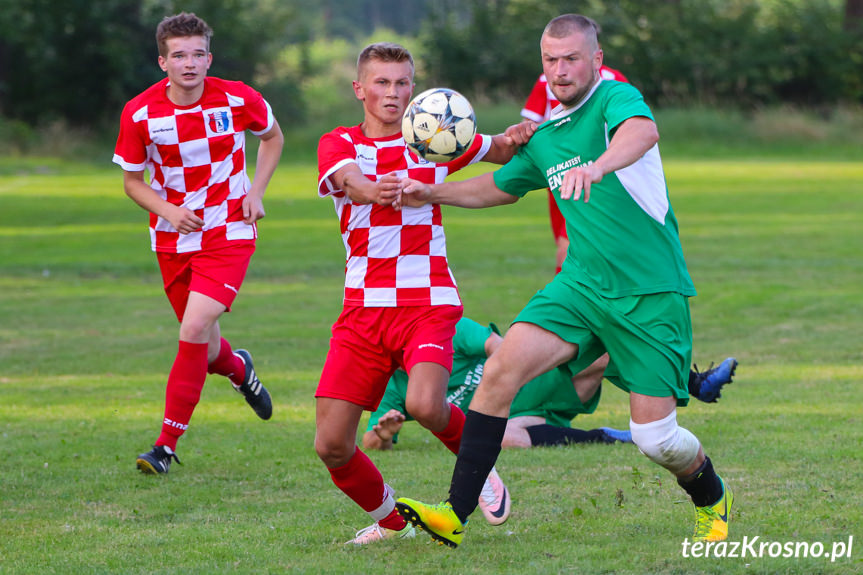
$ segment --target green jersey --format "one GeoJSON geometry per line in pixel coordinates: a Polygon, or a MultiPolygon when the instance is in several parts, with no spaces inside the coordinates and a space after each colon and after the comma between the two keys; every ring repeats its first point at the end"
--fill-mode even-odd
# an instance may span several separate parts
{"type": "MultiPolygon", "coordinates": [[[[568,428],[571,420],[578,414],[593,413],[601,396],[599,391],[583,405],[572,385],[572,374],[565,366],[552,370],[528,382],[515,397],[511,406],[510,417],[533,415],[544,417],[549,424],[568,428]]],[[[453,346],[454,350],[453,367],[448,383],[447,400],[466,412],[481,379],[486,359],[485,343],[492,333],[500,333],[495,325],[484,326],[468,318],[463,318],[457,323],[453,346]]],[[[406,420],[413,420],[406,412],[405,405],[408,377],[404,370],[397,370],[389,381],[383,398],[377,410],[371,414],[366,431],[370,431],[380,418],[391,409],[395,409],[406,415],[406,420]]]]}
{"type": "Polygon", "coordinates": [[[638,116],[654,119],[640,92],[627,82],[599,81],[579,105],[561,111],[543,124],[513,159],[494,173],[495,184],[503,191],[521,197],[533,189],[550,188],[565,219],[570,243],[568,253],[561,272],[611,298],[667,292],[674,292],[694,297],[695,289],[687,270],[678,233],[678,224],[671,207],[658,148],[654,147],[632,165],[604,176],[601,182],[592,185],[589,202],[560,199],[560,188],[564,174],[573,167],[591,164],[605,152],[616,128],[627,119],[638,116]]]}

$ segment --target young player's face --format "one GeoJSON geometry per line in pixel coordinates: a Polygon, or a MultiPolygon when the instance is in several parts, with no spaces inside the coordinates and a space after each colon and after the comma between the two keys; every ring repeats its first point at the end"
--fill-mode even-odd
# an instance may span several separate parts
{"type": "Polygon", "coordinates": [[[172,87],[189,93],[201,87],[212,61],[212,56],[208,49],[207,39],[202,36],[190,36],[169,38],[166,43],[168,49],[166,57],[159,56],[159,64],[162,70],[166,72],[172,87]]]}
{"type": "Polygon", "coordinates": [[[596,81],[602,61],[602,51],[592,46],[585,34],[574,33],[562,38],[555,38],[545,35],[541,38],[541,47],[543,68],[549,87],[557,99],[566,106],[571,106],[579,102],[587,93],[596,81]]]}
{"type": "Polygon", "coordinates": [[[409,62],[385,62],[377,60],[371,60],[364,65],[359,80],[353,83],[356,97],[363,102],[365,114],[364,129],[376,132],[366,134],[374,137],[394,134],[401,131],[402,117],[410,100],[414,88],[412,67],[409,62]],[[379,128],[383,133],[376,133],[379,128]]]}

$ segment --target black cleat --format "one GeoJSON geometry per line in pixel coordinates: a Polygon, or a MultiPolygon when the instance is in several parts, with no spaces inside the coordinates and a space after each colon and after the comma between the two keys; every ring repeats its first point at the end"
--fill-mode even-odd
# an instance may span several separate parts
{"type": "Polygon", "coordinates": [[[272,415],[272,404],[270,395],[257,376],[255,371],[250,353],[246,350],[242,349],[237,349],[233,353],[241,358],[245,366],[245,375],[243,383],[239,386],[234,385],[235,389],[239,392],[244,395],[246,401],[260,418],[264,420],[270,419],[272,415]]]}
{"type": "Polygon", "coordinates": [[[146,453],[139,455],[136,461],[137,467],[142,473],[155,475],[168,473],[171,463],[171,459],[175,460],[178,464],[182,464],[172,449],[166,446],[155,446],[152,450],[146,453]]]}

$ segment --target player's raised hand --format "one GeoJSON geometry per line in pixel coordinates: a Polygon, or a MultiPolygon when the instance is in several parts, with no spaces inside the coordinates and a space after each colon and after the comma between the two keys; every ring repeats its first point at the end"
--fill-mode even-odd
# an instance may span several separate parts
{"type": "Polygon", "coordinates": [[[520,147],[528,142],[538,127],[533,121],[526,120],[509,127],[502,134],[498,134],[492,137],[492,144],[487,154],[483,157],[483,161],[499,164],[505,164],[517,153],[520,147]]]}
{"type": "Polygon", "coordinates": [[[182,206],[172,206],[165,217],[169,222],[180,234],[185,235],[203,228],[204,220],[196,215],[195,212],[182,206]]]}
{"type": "Polygon", "coordinates": [[[575,201],[580,200],[583,192],[585,204],[589,201],[591,184],[600,182],[604,175],[603,170],[595,163],[577,167],[571,169],[564,174],[563,180],[560,189],[560,195],[562,200],[567,200],[573,197],[575,201]]]}
{"type": "Polygon", "coordinates": [[[405,420],[405,415],[395,409],[392,409],[380,417],[377,424],[373,426],[373,430],[382,440],[387,441],[392,440],[393,436],[399,432],[405,420]]]}
{"type": "Polygon", "coordinates": [[[530,120],[525,120],[517,124],[510,126],[505,130],[504,135],[507,139],[510,145],[521,146],[527,143],[536,131],[537,127],[536,123],[530,120]]]}
{"type": "Polygon", "coordinates": [[[247,194],[243,199],[242,205],[244,222],[249,225],[266,216],[261,197],[251,194],[247,194]]]}

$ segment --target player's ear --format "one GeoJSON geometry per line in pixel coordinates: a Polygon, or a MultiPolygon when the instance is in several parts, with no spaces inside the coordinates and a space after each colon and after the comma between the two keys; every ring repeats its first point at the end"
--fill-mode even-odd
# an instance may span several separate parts
{"type": "Polygon", "coordinates": [[[159,56],[158,57],[158,64],[161,70],[165,72],[167,72],[167,62],[165,58],[164,59],[161,55],[159,56]]]}
{"type": "Polygon", "coordinates": [[[352,85],[355,93],[356,98],[359,100],[364,100],[365,96],[364,97],[364,92],[361,83],[358,81],[352,81],[352,85]]]}

